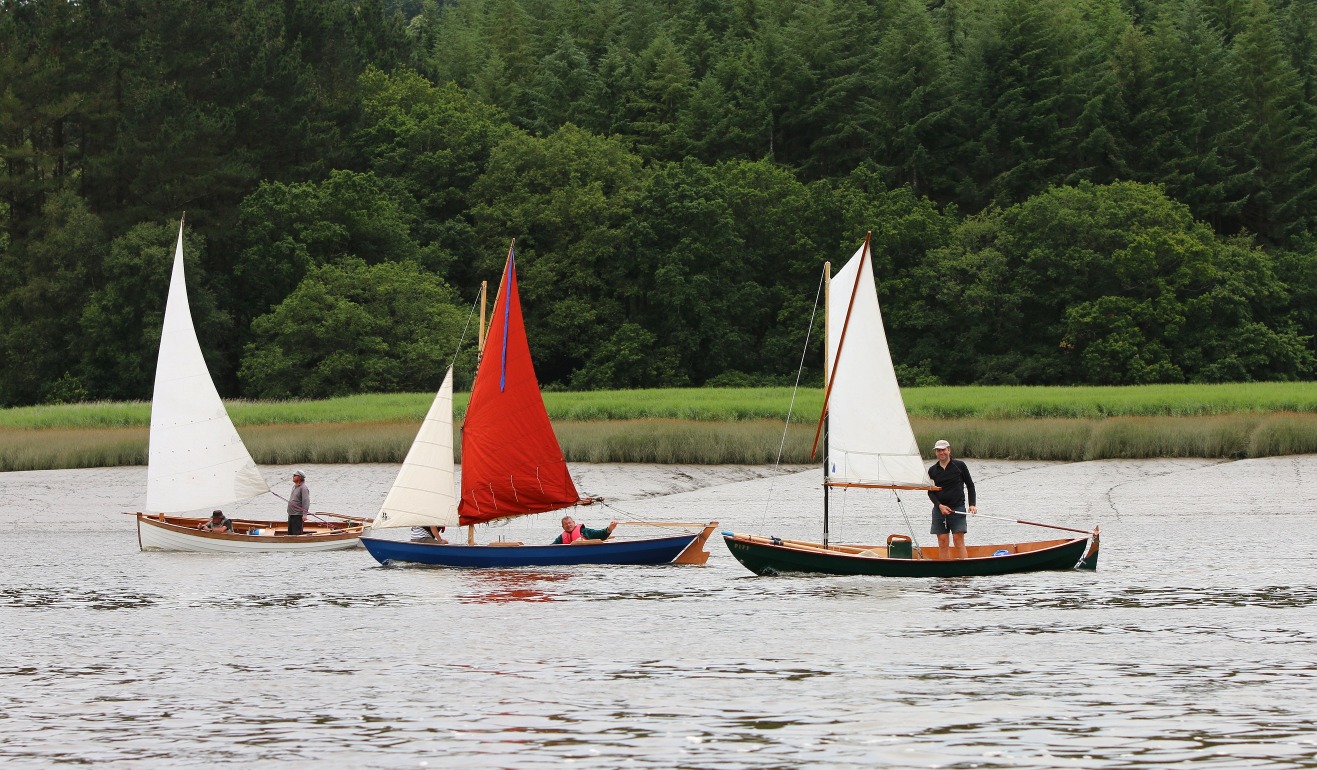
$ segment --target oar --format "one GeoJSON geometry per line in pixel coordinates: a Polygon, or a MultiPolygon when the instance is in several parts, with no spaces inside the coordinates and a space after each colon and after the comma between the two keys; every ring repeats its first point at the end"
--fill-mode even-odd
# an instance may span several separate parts
{"type": "Polygon", "coordinates": [[[1021,524],[1080,533],[1086,535],[1091,534],[1091,531],[1054,525],[1004,517],[988,515],[976,512],[969,515],[1021,524]]]}

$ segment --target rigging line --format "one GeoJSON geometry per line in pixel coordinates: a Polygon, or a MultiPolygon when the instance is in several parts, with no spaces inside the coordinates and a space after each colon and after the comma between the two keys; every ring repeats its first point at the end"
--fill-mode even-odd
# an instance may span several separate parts
{"type": "Polygon", "coordinates": [[[908,512],[898,491],[893,489],[893,493],[896,499],[898,507],[902,514],[911,537],[913,547],[922,553],[922,548],[917,539],[915,530],[909,518],[908,512]]]}
{"type": "MultiPolygon", "coordinates": [[[[824,273],[821,271],[814,305],[812,310],[795,382],[793,388],[785,424],[774,465],[774,471],[780,470],[782,458],[800,385],[812,335],[812,331],[817,317],[817,312],[824,285],[824,273]]],[[[769,492],[767,496],[761,518],[760,529],[765,525],[768,509],[771,504],[776,482],[776,475],[770,482],[769,492]]]]}
{"type": "Polygon", "coordinates": [[[480,300],[478,295],[473,302],[463,329],[453,355],[450,359],[450,368],[455,368],[456,360],[464,343],[465,337],[470,328],[471,322],[476,312],[476,308],[480,300]]]}
{"type": "MultiPolygon", "coordinates": [[[[647,523],[645,519],[637,515],[624,510],[611,503],[605,502],[601,505],[606,509],[622,514],[619,518],[634,522],[647,523]]],[[[659,524],[649,524],[657,529],[675,532],[685,532],[690,530],[690,527],[676,527],[666,526],[659,524]]]]}

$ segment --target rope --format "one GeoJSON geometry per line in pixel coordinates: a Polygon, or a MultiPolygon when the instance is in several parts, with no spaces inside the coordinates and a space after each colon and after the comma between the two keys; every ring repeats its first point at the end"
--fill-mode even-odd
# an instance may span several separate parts
{"type": "MultiPolygon", "coordinates": [[[[649,524],[645,519],[622,509],[612,503],[604,502],[603,507],[620,514],[617,518],[633,522],[649,524]]],[[[690,528],[681,528],[666,526],[659,524],[650,525],[657,529],[670,531],[676,533],[687,532],[690,528]]]]}
{"type": "Polygon", "coordinates": [[[909,518],[909,514],[899,493],[897,490],[892,490],[897,502],[898,507],[900,510],[904,519],[912,541],[913,548],[918,550],[922,555],[922,546],[920,545],[916,536],[915,529],[909,518]]]}
{"type": "MultiPolygon", "coordinates": [[[[795,382],[793,388],[787,416],[774,465],[775,472],[780,470],[782,457],[798,394],[815,322],[824,284],[824,274],[820,272],[819,282],[816,291],[816,296],[809,323],[795,382]]],[[[766,523],[769,507],[772,503],[776,482],[776,476],[770,482],[770,487],[761,516],[759,529],[763,529],[766,523]]]]}
{"type": "Polygon", "coordinates": [[[464,343],[465,337],[470,327],[472,319],[476,313],[476,309],[479,303],[479,295],[475,298],[470,310],[463,330],[460,336],[452,358],[450,360],[450,368],[455,368],[456,360],[464,343]]]}

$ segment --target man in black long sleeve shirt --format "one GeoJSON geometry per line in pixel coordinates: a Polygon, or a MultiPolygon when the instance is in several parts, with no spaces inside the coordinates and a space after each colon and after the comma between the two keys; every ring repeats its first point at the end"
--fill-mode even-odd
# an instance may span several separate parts
{"type": "Polygon", "coordinates": [[[933,503],[931,533],[937,535],[941,559],[950,559],[948,536],[954,539],[956,558],[968,558],[964,535],[967,531],[966,492],[968,493],[968,513],[976,513],[976,490],[967,465],[963,461],[951,459],[951,445],[945,440],[938,440],[935,444],[936,463],[929,468],[928,474],[934,485],[941,488],[936,491],[930,490],[928,494],[933,503]]]}

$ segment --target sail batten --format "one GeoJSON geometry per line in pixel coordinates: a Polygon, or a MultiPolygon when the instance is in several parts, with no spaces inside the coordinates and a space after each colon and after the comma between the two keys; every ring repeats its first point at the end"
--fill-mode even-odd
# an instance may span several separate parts
{"type": "Polygon", "coordinates": [[[490,329],[469,402],[462,433],[463,454],[459,511],[461,524],[471,524],[515,516],[552,511],[576,504],[580,499],[545,408],[531,358],[518,291],[514,251],[510,251],[492,317],[502,320],[490,329]]]}
{"type": "Polygon", "coordinates": [[[146,511],[153,513],[175,513],[223,506],[270,492],[269,488],[229,417],[208,370],[195,330],[187,297],[182,238],[183,230],[180,222],[161,337],[152,402],[149,445],[146,511]]]}
{"type": "Polygon", "coordinates": [[[374,528],[418,526],[454,526],[458,524],[452,422],[453,372],[450,367],[403,462],[398,475],[374,521],[374,528]]]}
{"type": "Polygon", "coordinates": [[[828,327],[846,330],[845,350],[838,357],[839,340],[829,339],[827,365],[833,373],[828,408],[830,419],[827,467],[830,485],[879,486],[886,488],[927,488],[930,482],[906,412],[896,377],[879,306],[871,261],[863,245],[829,283],[828,327]]]}

